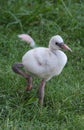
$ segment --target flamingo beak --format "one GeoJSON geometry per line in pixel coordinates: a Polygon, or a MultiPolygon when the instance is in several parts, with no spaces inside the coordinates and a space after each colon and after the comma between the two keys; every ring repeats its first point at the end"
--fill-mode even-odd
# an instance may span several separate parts
{"type": "Polygon", "coordinates": [[[66,44],[62,44],[61,47],[62,48],[71,52],[72,52],[71,48],[69,48],[66,44]]]}

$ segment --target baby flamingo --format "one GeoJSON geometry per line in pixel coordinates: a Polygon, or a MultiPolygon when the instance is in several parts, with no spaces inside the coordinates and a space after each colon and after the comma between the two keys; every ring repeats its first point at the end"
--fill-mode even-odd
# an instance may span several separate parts
{"type": "Polygon", "coordinates": [[[18,74],[23,76],[27,81],[28,85],[27,86],[26,91],[28,91],[32,89],[32,77],[28,74],[24,72],[24,71],[20,69],[23,67],[24,67],[26,71],[35,75],[41,78],[42,80],[40,85],[39,94],[39,102],[42,106],[43,104],[44,94],[44,90],[46,82],[47,81],[49,81],[53,76],[58,75],[60,74],[64,67],[67,62],[67,58],[66,54],[62,51],[59,49],[63,48],[63,49],[71,51],[71,49],[65,44],[64,43],[64,42],[61,36],[57,35],[53,36],[50,40],[49,42],[49,46],[48,48],[42,47],[35,48],[35,43],[34,41],[29,35],[25,34],[20,34],[22,35],[17,36],[24,41],[26,41],[33,49],[30,50],[26,52],[26,53],[22,58],[22,62],[20,63],[15,63],[12,67],[13,71],[18,74]]]}

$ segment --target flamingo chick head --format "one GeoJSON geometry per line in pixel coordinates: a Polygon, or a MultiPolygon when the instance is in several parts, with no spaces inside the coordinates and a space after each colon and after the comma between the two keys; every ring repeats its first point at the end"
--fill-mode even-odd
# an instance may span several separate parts
{"type": "Polygon", "coordinates": [[[53,51],[54,50],[58,50],[62,48],[66,50],[73,51],[65,44],[64,43],[64,42],[61,36],[60,35],[56,35],[52,37],[49,42],[49,48],[53,51]]]}

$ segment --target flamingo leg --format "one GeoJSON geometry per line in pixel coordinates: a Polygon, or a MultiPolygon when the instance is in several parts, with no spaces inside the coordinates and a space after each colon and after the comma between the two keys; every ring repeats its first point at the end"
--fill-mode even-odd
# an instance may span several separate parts
{"type": "Polygon", "coordinates": [[[43,103],[44,97],[44,92],[46,81],[44,80],[42,80],[40,85],[39,94],[39,103],[42,107],[43,103]]]}
{"type": "Polygon", "coordinates": [[[27,80],[27,84],[26,91],[28,91],[32,89],[32,77],[21,70],[22,67],[24,67],[22,63],[15,63],[12,67],[13,71],[18,74],[22,76],[27,80]]]}

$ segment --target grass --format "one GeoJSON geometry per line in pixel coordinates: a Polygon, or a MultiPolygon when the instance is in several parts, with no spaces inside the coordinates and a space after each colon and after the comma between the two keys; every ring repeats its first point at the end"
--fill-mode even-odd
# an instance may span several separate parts
{"type": "Polygon", "coordinates": [[[60,0],[56,2],[55,0],[48,0],[44,1],[39,0],[35,1],[31,0],[27,1],[28,0],[10,0],[4,1],[6,0],[1,0],[0,7],[0,66],[0,130],[84,130],[84,75],[83,71],[84,67],[84,46],[83,41],[84,33],[83,28],[84,24],[83,20],[84,20],[83,14],[84,6],[84,2],[81,0],[68,0],[65,2],[64,0],[60,0]],[[57,77],[55,77],[49,81],[46,85],[45,92],[45,99],[43,108],[41,109],[38,104],[38,97],[37,92],[39,84],[39,79],[34,76],[34,87],[32,91],[27,93],[24,90],[24,86],[26,85],[26,81],[21,77],[17,75],[12,71],[11,67],[13,63],[21,61],[21,59],[25,52],[30,49],[27,44],[22,42],[18,40],[17,35],[24,32],[30,34],[35,40],[38,46],[48,46],[48,43],[51,37],[56,34],[60,34],[64,39],[65,42],[72,48],[73,52],[71,53],[65,52],[68,57],[68,62],[62,73],[57,77]]]}

